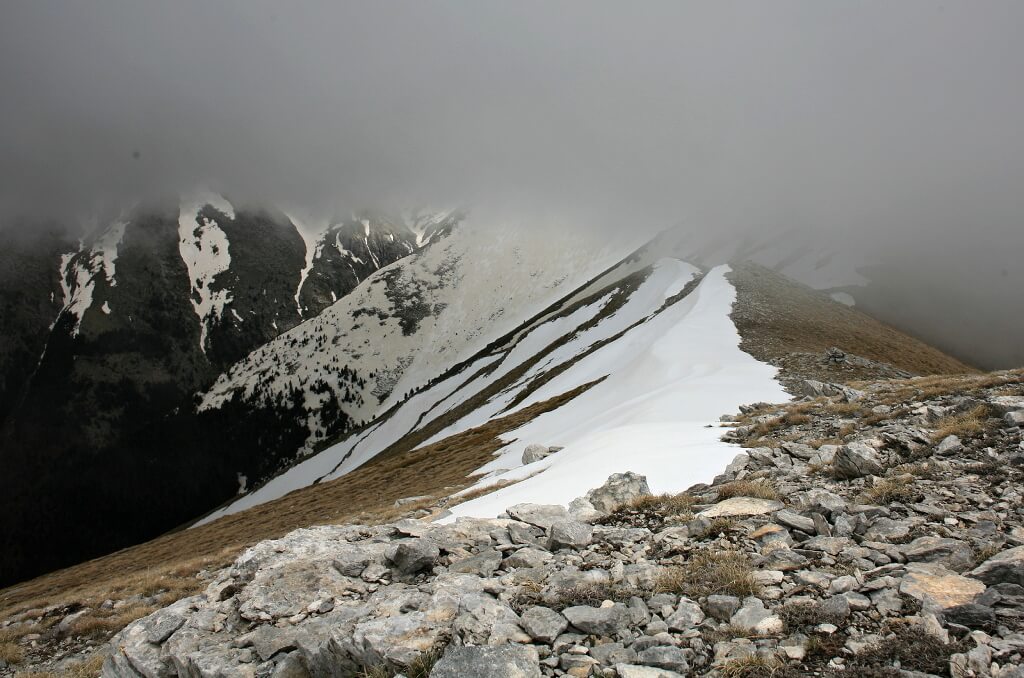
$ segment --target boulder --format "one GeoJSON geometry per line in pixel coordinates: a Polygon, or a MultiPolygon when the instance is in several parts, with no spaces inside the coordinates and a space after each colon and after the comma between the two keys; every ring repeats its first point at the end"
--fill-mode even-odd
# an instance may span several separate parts
{"type": "Polygon", "coordinates": [[[532,568],[539,567],[552,560],[552,554],[546,551],[537,548],[527,547],[518,550],[509,555],[503,562],[504,567],[521,568],[532,568]]]}
{"type": "Polygon", "coordinates": [[[936,446],[936,453],[943,455],[949,455],[954,454],[962,450],[962,443],[959,437],[955,435],[948,435],[936,446]]]}
{"type": "Polygon", "coordinates": [[[526,610],[521,616],[520,624],[535,642],[550,644],[568,628],[568,622],[564,616],[556,611],[542,606],[535,606],[526,610]]]}
{"type": "Polygon", "coordinates": [[[438,546],[431,540],[424,538],[408,538],[394,541],[387,552],[387,558],[392,564],[395,570],[402,574],[411,575],[431,567],[440,554],[438,546]]]}
{"type": "Polygon", "coordinates": [[[909,562],[921,562],[938,563],[955,572],[963,572],[974,564],[974,553],[969,544],[960,540],[928,536],[918,538],[899,549],[909,562]]]}
{"type": "Polygon", "coordinates": [[[591,543],[593,536],[593,528],[590,524],[574,520],[568,519],[555,522],[549,529],[548,548],[553,551],[563,548],[581,549],[591,543]]]}
{"type": "Polygon", "coordinates": [[[733,497],[719,502],[697,514],[698,517],[709,518],[719,517],[765,515],[779,510],[784,507],[783,503],[778,501],[749,497],[733,497]]]}
{"type": "Polygon", "coordinates": [[[815,534],[815,525],[813,519],[796,512],[788,509],[784,509],[776,512],[773,517],[775,521],[787,527],[801,531],[809,535],[815,534]]]}
{"type": "Polygon", "coordinates": [[[479,554],[451,563],[448,568],[450,572],[459,573],[476,574],[482,577],[488,577],[495,572],[501,564],[502,558],[501,553],[495,550],[486,550],[479,554]]]}
{"type": "Polygon", "coordinates": [[[1004,551],[988,559],[969,573],[970,576],[980,580],[990,586],[1005,583],[1024,585],[1024,546],[1019,546],[1004,551]]]}
{"type": "Polygon", "coordinates": [[[912,563],[907,566],[908,571],[899,586],[899,592],[924,603],[944,609],[970,603],[985,590],[985,584],[977,579],[966,577],[951,571],[939,564],[929,563],[912,563]]]}
{"type": "Polygon", "coordinates": [[[841,479],[850,479],[862,477],[868,475],[882,475],[884,471],[879,454],[876,450],[863,443],[854,442],[839,447],[832,464],[834,474],[841,479]]]}
{"type": "Polygon", "coordinates": [[[591,490],[585,496],[586,500],[598,511],[607,514],[612,512],[619,507],[637,498],[651,493],[645,476],[630,472],[612,474],[602,486],[591,490]]]}
{"type": "Polygon", "coordinates": [[[744,600],[743,605],[730,619],[730,624],[735,627],[744,631],[762,635],[780,633],[784,627],[781,619],[767,610],[763,602],[755,597],[749,597],[744,600]]]}
{"type": "Polygon", "coordinates": [[[563,614],[573,626],[585,633],[601,636],[610,636],[627,624],[629,617],[628,609],[622,603],[615,603],[607,607],[575,606],[564,609],[563,614]]]}
{"type": "Polygon", "coordinates": [[[700,606],[694,601],[684,597],[680,600],[674,612],[665,620],[670,630],[675,631],[687,631],[697,626],[704,620],[705,616],[700,606]]]}
{"type": "Polygon", "coordinates": [[[535,444],[529,444],[524,450],[522,457],[522,461],[523,465],[530,464],[543,459],[550,455],[553,452],[546,446],[535,444]]]}
{"type": "Polygon", "coordinates": [[[430,678],[540,678],[539,660],[536,650],[528,646],[509,644],[498,646],[449,646],[444,655],[434,666],[430,673],[430,678]]]}
{"type": "Polygon", "coordinates": [[[645,665],[677,672],[682,673],[688,672],[689,666],[686,658],[686,654],[682,649],[672,646],[654,646],[646,649],[638,653],[638,662],[645,665]]]}
{"type": "Polygon", "coordinates": [[[567,509],[560,505],[545,505],[524,503],[515,505],[505,510],[509,516],[523,522],[546,530],[555,522],[569,517],[567,509]]]}
{"type": "Polygon", "coordinates": [[[654,667],[620,663],[615,665],[615,669],[619,678],[684,678],[684,675],[674,671],[654,667]]]}

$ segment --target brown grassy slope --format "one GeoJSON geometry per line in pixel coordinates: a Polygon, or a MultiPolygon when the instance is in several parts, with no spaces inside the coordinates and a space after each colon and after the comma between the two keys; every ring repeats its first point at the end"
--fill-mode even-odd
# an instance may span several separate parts
{"type": "MultiPolygon", "coordinates": [[[[732,317],[742,338],[741,348],[760,360],[784,366],[790,357],[799,353],[823,355],[827,348],[835,346],[849,353],[883,363],[916,375],[976,373],[975,369],[940,351],[855,309],[836,302],[825,295],[757,264],[744,262],[731,264],[733,271],[728,276],[737,291],[737,298],[732,317]]],[[[877,378],[878,374],[859,374],[853,369],[837,378],[827,379],[833,381],[877,378]]]]}
{"type": "MultiPolygon", "coordinates": [[[[396,498],[424,495],[446,496],[472,483],[466,476],[493,458],[493,453],[503,445],[498,436],[518,428],[543,413],[560,406],[593,385],[589,384],[423,448],[379,457],[339,479],[297,490],[283,497],[199,527],[170,534],[0,591],[0,621],[25,609],[61,603],[78,602],[94,607],[115,592],[128,596],[138,592],[155,577],[188,577],[203,568],[229,563],[242,549],[264,539],[275,538],[300,527],[333,523],[386,522],[411,508],[393,509],[396,498]]],[[[188,595],[187,587],[182,586],[182,595],[188,595]]]]}

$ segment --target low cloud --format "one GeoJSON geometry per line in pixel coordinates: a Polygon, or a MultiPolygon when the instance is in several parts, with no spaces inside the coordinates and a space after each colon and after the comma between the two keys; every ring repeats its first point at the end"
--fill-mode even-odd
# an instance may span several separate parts
{"type": "Polygon", "coordinates": [[[468,204],[526,220],[541,214],[613,228],[684,223],[702,234],[764,234],[799,228],[907,254],[943,243],[935,259],[966,257],[978,268],[1009,248],[1022,252],[1024,201],[1024,90],[1019,86],[1024,6],[1017,2],[651,2],[632,7],[616,2],[510,3],[366,3],[245,1],[150,3],[118,0],[78,3],[21,0],[6,4],[0,32],[0,206],[4,213],[70,219],[96,208],[206,185],[244,200],[305,205],[312,209],[468,204]]]}

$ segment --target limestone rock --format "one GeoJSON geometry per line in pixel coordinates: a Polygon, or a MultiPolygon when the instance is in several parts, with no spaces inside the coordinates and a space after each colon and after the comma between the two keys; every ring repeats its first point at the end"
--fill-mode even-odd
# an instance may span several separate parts
{"type": "Polygon", "coordinates": [[[762,600],[755,597],[749,597],[744,600],[743,605],[730,619],[730,624],[745,631],[763,635],[778,633],[782,631],[783,624],[781,619],[767,610],[762,600]]]}
{"type": "Polygon", "coordinates": [[[525,610],[521,616],[521,627],[536,641],[549,644],[565,631],[569,623],[563,615],[549,608],[540,606],[535,606],[525,610]]]}
{"type": "Polygon", "coordinates": [[[870,475],[882,475],[884,471],[880,458],[876,450],[862,443],[855,442],[840,446],[833,461],[833,470],[837,477],[849,479],[870,475]]]}
{"type": "Polygon", "coordinates": [[[409,575],[431,567],[440,554],[438,546],[427,538],[410,538],[395,541],[387,553],[387,558],[398,572],[409,575]]]}
{"type": "Polygon", "coordinates": [[[619,663],[615,665],[615,670],[619,678],[684,678],[684,675],[674,671],[648,666],[643,666],[619,663]]]}
{"type": "Polygon", "coordinates": [[[564,548],[580,549],[590,544],[593,536],[593,527],[586,523],[574,520],[568,519],[554,522],[549,529],[548,549],[553,550],[564,548]]]}
{"type": "Polygon", "coordinates": [[[913,563],[907,566],[908,571],[899,587],[899,592],[922,602],[928,602],[942,609],[963,605],[971,602],[986,589],[982,581],[957,574],[938,564],[922,563],[913,563]]]}
{"type": "Polygon", "coordinates": [[[1024,586],[1024,546],[1020,546],[1003,551],[990,558],[969,573],[973,577],[982,581],[991,586],[1003,583],[1010,583],[1024,586]]]}
{"type": "Polygon", "coordinates": [[[522,457],[522,463],[525,465],[530,464],[543,459],[550,455],[553,452],[546,446],[535,444],[529,444],[524,450],[522,457]]]}
{"type": "Polygon", "coordinates": [[[567,509],[560,505],[543,505],[526,503],[510,507],[505,511],[513,518],[546,530],[555,522],[569,517],[567,509]]]}
{"type": "Polygon", "coordinates": [[[719,517],[764,515],[781,509],[785,506],[779,501],[748,497],[733,497],[719,502],[697,514],[698,517],[709,518],[719,517]]]}
{"type": "Polygon", "coordinates": [[[540,678],[539,659],[535,650],[528,646],[508,644],[494,647],[482,646],[449,646],[444,655],[434,666],[430,673],[430,678],[540,678]]]}
{"type": "Polygon", "coordinates": [[[619,507],[637,498],[651,493],[645,476],[630,472],[612,474],[601,487],[591,490],[584,496],[597,511],[607,514],[612,512],[619,507]]]}
{"type": "Polygon", "coordinates": [[[916,539],[900,549],[907,560],[913,562],[923,562],[938,563],[955,572],[962,572],[968,569],[974,562],[974,553],[969,544],[963,541],[954,539],[927,536],[916,539]]]}
{"type": "Polygon", "coordinates": [[[701,623],[705,617],[704,613],[701,608],[696,602],[684,597],[680,599],[675,611],[665,621],[669,629],[675,631],[686,631],[695,627],[701,623]]]}
{"type": "Polygon", "coordinates": [[[627,623],[629,617],[627,607],[620,603],[615,603],[609,607],[573,606],[563,610],[563,614],[573,626],[586,633],[601,636],[611,636],[627,623]]]}

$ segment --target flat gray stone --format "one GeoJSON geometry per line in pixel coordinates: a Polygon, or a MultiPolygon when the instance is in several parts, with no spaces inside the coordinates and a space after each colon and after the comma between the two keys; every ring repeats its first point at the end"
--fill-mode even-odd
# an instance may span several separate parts
{"type": "Polygon", "coordinates": [[[539,658],[535,650],[527,646],[512,644],[497,646],[449,646],[444,655],[434,666],[430,673],[430,678],[540,678],[539,658]]]}
{"type": "Polygon", "coordinates": [[[768,514],[782,509],[785,505],[779,501],[748,497],[734,497],[722,501],[698,513],[697,516],[705,518],[761,515],[768,514]]]}

